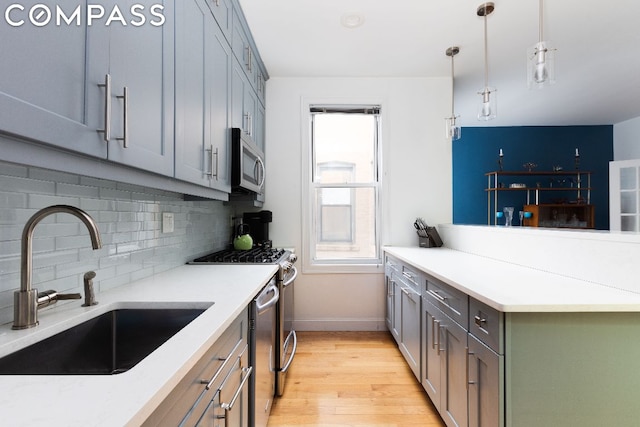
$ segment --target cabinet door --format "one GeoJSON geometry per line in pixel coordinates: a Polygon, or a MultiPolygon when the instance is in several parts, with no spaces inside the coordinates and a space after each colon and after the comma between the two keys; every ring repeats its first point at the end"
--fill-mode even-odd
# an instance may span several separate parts
{"type": "Polygon", "coordinates": [[[393,330],[392,329],[392,323],[394,306],[393,303],[393,284],[390,276],[386,275],[385,278],[385,284],[386,294],[385,301],[386,299],[385,314],[385,322],[389,331],[393,330]]]}
{"type": "Polygon", "coordinates": [[[210,138],[210,104],[207,94],[208,90],[206,69],[209,60],[207,52],[209,27],[216,25],[209,9],[202,0],[185,0],[176,4],[176,34],[175,105],[175,132],[176,178],[208,186],[213,165],[211,160],[213,156],[208,153],[210,138]]]}
{"type": "Polygon", "coordinates": [[[232,36],[233,19],[232,12],[232,7],[231,0],[207,0],[208,5],[214,16],[217,23],[220,28],[226,39],[230,41],[232,36]]]}
{"type": "Polygon", "coordinates": [[[209,97],[211,104],[211,145],[217,153],[214,157],[215,161],[211,186],[216,189],[227,192],[231,192],[231,174],[230,170],[231,160],[231,136],[230,127],[232,62],[233,58],[230,47],[219,28],[214,24],[212,33],[208,38],[210,46],[211,61],[207,78],[210,90],[209,97]]]}
{"type": "Polygon", "coordinates": [[[448,317],[443,316],[439,332],[442,345],[441,359],[442,379],[441,384],[442,388],[440,414],[448,427],[463,427],[468,425],[467,385],[467,331],[448,317]]]}
{"type": "Polygon", "coordinates": [[[258,67],[254,52],[247,32],[242,24],[238,10],[234,10],[233,23],[232,48],[234,54],[241,65],[241,68],[246,75],[250,85],[255,89],[256,83],[257,69],[258,67]]]}
{"type": "Polygon", "coordinates": [[[423,300],[422,337],[423,335],[422,346],[423,365],[421,383],[432,401],[436,409],[440,410],[441,378],[442,374],[441,359],[440,327],[442,315],[437,314],[439,311],[424,298],[423,300]]]}
{"type": "Polygon", "coordinates": [[[420,354],[420,339],[421,295],[407,285],[403,285],[401,289],[401,301],[402,317],[400,349],[416,378],[421,379],[420,365],[421,363],[420,354]]]}
{"type": "Polygon", "coordinates": [[[241,129],[245,134],[247,131],[244,100],[245,92],[245,87],[248,83],[246,76],[242,70],[242,66],[238,61],[236,57],[232,62],[232,74],[231,97],[231,115],[232,127],[241,129]]]}
{"type": "Polygon", "coordinates": [[[258,104],[256,95],[253,89],[250,84],[245,84],[244,88],[245,90],[243,100],[243,110],[245,118],[245,122],[246,132],[257,143],[255,140],[256,136],[256,113],[258,104]]]}
{"type": "Polygon", "coordinates": [[[396,340],[397,344],[401,342],[402,315],[402,311],[401,302],[402,302],[401,295],[402,294],[400,281],[394,275],[392,283],[393,283],[393,302],[394,306],[393,313],[393,328],[391,331],[393,336],[396,340]]]}
{"type": "Polygon", "coordinates": [[[504,427],[504,401],[503,397],[504,371],[503,357],[493,351],[476,339],[473,335],[469,334],[468,367],[468,378],[469,386],[468,391],[469,427],[504,427]]]}
{"type": "MultiPolygon", "coordinates": [[[[173,109],[174,101],[173,97],[174,77],[173,73],[174,55],[174,16],[173,1],[166,0],[153,2],[164,6],[165,23],[161,26],[143,25],[138,27],[115,25],[109,26],[109,70],[112,80],[112,140],[109,144],[108,153],[109,160],[173,177],[174,167],[173,123],[174,119],[173,109]],[[128,99],[123,99],[125,86],[128,90],[128,99]]],[[[140,0],[123,0],[118,4],[121,9],[128,10],[140,0]]]]}
{"type": "Polygon", "coordinates": [[[265,109],[263,105],[257,100],[256,105],[254,125],[254,140],[258,147],[264,152],[266,147],[265,140],[265,109]]]}
{"type": "MultiPolygon", "coordinates": [[[[103,83],[107,67],[108,47],[107,32],[97,30],[102,25],[91,27],[71,25],[58,26],[54,24],[55,16],[48,25],[37,27],[29,23],[29,9],[34,2],[28,2],[23,11],[15,10],[8,15],[12,21],[25,21],[21,26],[12,26],[4,21],[0,28],[0,132],[33,140],[106,159],[107,147],[97,130],[104,126],[103,91],[97,84],[103,83]]],[[[73,0],[60,0],[55,3],[65,11],[74,10],[80,4],[83,9],[89,2],[73,0]]]]}
{"type": "Polygon", "coordinates": [[[175,177],[228,192],[230,191],[229,156],[229,142],[230,136],[228,115],[230,72],[230,49],[204,0],[187,0],[176,4],[176,87],[175,91],[176,115],[176,166],[175,177]]]}

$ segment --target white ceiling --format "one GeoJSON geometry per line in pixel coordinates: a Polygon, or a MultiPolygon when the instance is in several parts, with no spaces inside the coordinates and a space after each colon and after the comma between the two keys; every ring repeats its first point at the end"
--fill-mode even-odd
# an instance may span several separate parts
{"type": "Polygon", "coordinates": [[[640,0],[546,0],[544,4],[544,36],[556,49],[556,84],[541,90],[528,90],[526,82],[526,50],[538,40],[538,0],[496,0],[494,11],[488,18],[489,85],[498,88],[498,118],[489,122],[477,122],[478,91],[484,86],[483,18],[475,13],[481,1],[459,0],[239,0],[263,60],[271,77],[434,77],[449,76],[451,63],[444,51],[453,44],[461,48],[455,59],[455,109],[462,126],[568,125],[613,124],[640,116],[640,0]],[[353,30],[341,26],[341,16],[353,13],[362,14],[365,24],[353,30]]]}

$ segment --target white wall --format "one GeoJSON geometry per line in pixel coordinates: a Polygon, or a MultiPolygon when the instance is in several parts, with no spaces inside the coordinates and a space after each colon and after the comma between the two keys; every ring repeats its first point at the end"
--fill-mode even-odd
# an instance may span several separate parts
{"type": "MultiPolygon", "coordinates": [[[[302,234],[309,231],[302,229],[302,165],[308,160],[302,156],[302,144],[308,144],[308,138],[302,136],[303,122],[308,117],[302,108],[303,102],[310,99],[345,103],[371,100],[382,103],[383,187],[382,243],[405,246],[417,245],[417,238],[412,223],[419,215],[431,224],[452,222],[452,179],[451,142],[444,139],[444,118],[450,114],[451,79],[402,78],[271,78],[267,84],[266,133],[267,185],[265,209],[273,211],[273,221],[270,225],[270,237],[275,245],[293,247],[300,256],[306,250],[302,246],[302,234]]],[[[377,271],[369,274],[301,274],[296,281],[295,298],[295,327],[300,330],[371,330],[384,329],[384,299],[383,270],[381,265],[377,271]]]]}
{"type": "Polygon", "coordinates": [[[614,161],[623,160],[640,159],[640,116],[614,125],[613,131],[614,137],[614,161]]]}
{"type": "Polygon", "coordinates": [[[446,224],[438,227],[447,247],[456,250],[573,278],[605,286],[637,293],[640,291],[638,259],[640,259],[640,234],[598,230],[582,230],[550,229],[529,227],[479,226],[446,224]]]}

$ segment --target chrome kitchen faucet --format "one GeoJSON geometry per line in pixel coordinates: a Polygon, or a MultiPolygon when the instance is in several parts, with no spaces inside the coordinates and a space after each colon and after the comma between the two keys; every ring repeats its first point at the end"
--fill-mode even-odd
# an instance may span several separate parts
{"type": "Polygon", "coordinates": [[[20,290],[14,292],[14,321],[12,329],[25,329],[38,325],[37,313],[39,308],[50,304],[62,299],[81,299],[80,294],[59,294],[55,291],[48,291],[38,294],[37,289],[31,289],[32,263],[32,247],[33,233],[36,226],[40,221],[51,214],[60,213],[68,213],[77,217],[84,223],[89,232],[93,249],[100,249],[102,245],[98,227],[94,219],[84,211],[76,207],[64,205],[54,205],[42,209],[35,213],[26,223],[22,233],[21,252],[21,283],[20,290]]]}

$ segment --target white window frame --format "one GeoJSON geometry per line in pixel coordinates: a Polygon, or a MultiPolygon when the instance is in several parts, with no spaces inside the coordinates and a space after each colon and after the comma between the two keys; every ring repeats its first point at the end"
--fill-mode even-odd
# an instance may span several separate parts
{"type": "Polygon", "coordinates": [[[301,259],[302,272],[307,274],[346,273],[378,273],[383,271],[382,265],[383,205],[383,163],[382,152],[384,134],[385,112],[384,103],[381,99],[370,100],[362,99],[358,100],[346,99],[302,99],[301,108],[301,162],[302,176],[301,195],[302,227],[301,234],[302,238],[301,259]],[[334,106],[338,108],[370,106],[376,105],[381,109],[378,122],[377,161],[377,184],[376,211],[376,239],[377,257],[365,262],[361,260],[333,260],[321,261],[315,260],[314,246],[316,242],[312,213],[314,208],[313,197],[315,188],[311,180],[313,163],[311,141],[312,133],[310,108],[319,105],[327,107],[334,106]]]}

